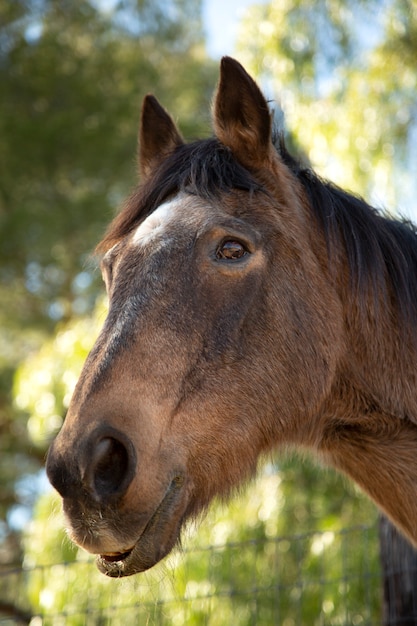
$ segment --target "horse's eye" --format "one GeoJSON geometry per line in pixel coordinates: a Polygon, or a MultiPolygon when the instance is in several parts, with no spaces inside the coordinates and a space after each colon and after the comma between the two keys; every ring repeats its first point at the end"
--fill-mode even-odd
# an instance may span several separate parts
{"type": "Polygon", "coordinates": [[[238,260],[247,255],[248,251],[243,244],[237,241],[233,240],[226,240],[221,244],[217,250],[216,254],[216,258],[220,260],[238,260]]]}

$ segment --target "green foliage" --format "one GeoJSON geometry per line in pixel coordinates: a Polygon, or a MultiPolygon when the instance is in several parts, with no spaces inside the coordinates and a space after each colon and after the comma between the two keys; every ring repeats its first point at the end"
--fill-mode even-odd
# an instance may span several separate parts
{"type": "Polygon", "coordinates": [[[48,441],[65,414],[68,395],[73,382],[61,357],[66,350],[74,363],[81,363],[83,324],[88,328],[89,322],[76,321],[92,312],[102,285],[90,255],[120,202],[136,182],[135,152],[140,103],[145,93],[151,91],[180,115],[185,134],[198,135],[203,122],[194,112],[208,110],[217,69],[205,57],[200,18],[200,0],[127,0],[108,4],[88,0],[0,1],[0,171],[0,327],[0,545],[0,562],[20,559],[14,539],[6,551],[7,538],[14,537],[9,517],[19,504],[32,505],[35,492],[27,488],[30,478],[43,464],[48,441]],[[72,335],[62,335],[62,328],[75,328],[75,345],[71,345],[72,335]],[[51,344],[48,337],[55,333],[60,339],[51,344]],[[23,362],[15,380],[15,372],[23,362]]]}
{"type": "Polygon", "coordinates": [[[370,2],[339,0],[313,2],[308,0],[280,0],[252,7],[241,26],[239,44],[240,57],[251,71],[265,82],[282,104],[289,127],[299,145],[307,151],[310,162],[323,176],[390,209],[411,207],[416,191],[414,171],[416,166],[415,135],[417,124],[415,96],[417,85],[416,59],[417,55],[417,9],[415,3],[407,1],[370,2]]]}
{"type": "MultiPolygon", "coordinates": [[[[201,31],[198,27],[199,0],[171,0],[171,12],[159,2],[123,3],[107,14],[91,1],[64,2],[53,0],[41,3],[30,2],[21,5],[18,18],[13,3],[3,0],[0,9],[6,15],[0,38],[2,42],[0,72],[3,93],[8,95],[0,101],[0,167],[3,175],[0,193],[0,230],[2,241],[0,260],[2,291],[12,287],[12,298],[2,298],[2,322],[7,326],[52,323],[92,308],[86,294],[81,302],[74,279],[85,269],[86,258],[99,239],[117,204],[136,180],[133,156],[136,150],[136,129],[141,99],[151,88],[164,100],[184,103],[179,109],[186,131],[196,133],[200,125],[190,113],[207,106],[214,77],[201,52],[201,31]],[[174,65],[181,65],[184,80],[169,69],[174,65]]],[[[93,297],[98,288],[94,280],[88,290],[93,297]]]]}
{"type": "Polygon", "coordinates": [[[96,306],[95,314],[90,317],[80,319],[76,318],[58,328],[55,336],[44,343],[41,349],[27,358],[18,369],[15,377],[14,398],[17,408],[30,416],[27,422],[28,433],[32,442],[43,451],[61,427],[77,380],[84,362],[105,316],[105,305],[102,301],[96,306]]]}

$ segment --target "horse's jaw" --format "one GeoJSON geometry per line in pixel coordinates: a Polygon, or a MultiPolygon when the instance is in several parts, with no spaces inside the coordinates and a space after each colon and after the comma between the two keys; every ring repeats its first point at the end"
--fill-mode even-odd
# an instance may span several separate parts
{"type": "Polygon", "coordinates": [[[186,513],[188,498],[188,491],[181,476],[176,476],[171,482],[162,500],[150,518],[133,547],[120,553],[100,554],[97,558],[97,567],[104,574],[111,577],[123,577],[142,572],[152,567],[165,557],[172,549],[179,538],[181,527],[186,513]]]}

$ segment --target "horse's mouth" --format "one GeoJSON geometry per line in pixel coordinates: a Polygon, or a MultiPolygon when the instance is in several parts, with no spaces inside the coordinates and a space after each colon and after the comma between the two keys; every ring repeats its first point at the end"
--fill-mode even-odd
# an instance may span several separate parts
{"type": "Polygon", "coordinates": [[[174,546],[178,538],[183,519],[186,506],[186,498],[180,498],[184,480],[182,476],[176,476],[171,482],[165,495],[137,541],[129,550],[119,553],[115,552],[98,556],[96,561],[98,569],[107,576],[114,577],[120,577],[129,576],[149,569],[166,556],[174,546]]]}

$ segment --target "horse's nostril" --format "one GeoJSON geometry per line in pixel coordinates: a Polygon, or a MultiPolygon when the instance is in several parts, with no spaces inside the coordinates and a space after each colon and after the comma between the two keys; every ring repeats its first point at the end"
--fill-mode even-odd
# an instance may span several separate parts
{"type": "Polygon", "coordinates": [[[92,457],[89,464],[86,477],[90,488],[96,497],[100,500],[117,495],[119,496],[123,494],[130,482],[130,459],[128,450],[122,442],[112,437],[104,437],[97,442],[92,452],[92,457]]]}
{"type": "Polygon", "coordinates": [[[47,461],[47,473],[51,482],[64,499],[71,500],[84,499],[91,496],[96,503],[105,504],[109,501],[114,502],[115,498],[121,498],[126,492],[135,474],[136,468],[136,455],[133,443],[125,434],[111,427],[102,427],[93,431],[90,436],[84,439],[80,438],[77,444],[69,445],[64,449],[59,435],[50,448],[47,461]]]}

